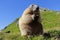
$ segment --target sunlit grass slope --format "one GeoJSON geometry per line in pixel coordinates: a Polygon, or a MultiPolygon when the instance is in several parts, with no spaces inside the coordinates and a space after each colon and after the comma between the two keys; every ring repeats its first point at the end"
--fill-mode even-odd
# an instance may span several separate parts
{"type": "Polygon", "coordinates": [[[52,11],[45,9],[47,10],[45,10],[42,12],[40,12],[42,19],[42,23],[44,31],[45,32],[49,33],[48,32],[53,34],[51,35],[55,35],[55,36],[51,37],[53,36],[49,37],[47,37],[49,36],[45,37],[41,35],[42,36],[37,36],[29,38],[24,38],[20,36],[20,33],[18,23],[18,19],[17,19],[9,25],[4,29],[3,29],[1,33],[0,31],[0,40],[53,40],[58,39],[56,40],[60,39],[58,37],[60,34],[60,14],[57,14],[57,11],[52,11]],[[56,38],[55,37],[56,35],[56,38]]]}

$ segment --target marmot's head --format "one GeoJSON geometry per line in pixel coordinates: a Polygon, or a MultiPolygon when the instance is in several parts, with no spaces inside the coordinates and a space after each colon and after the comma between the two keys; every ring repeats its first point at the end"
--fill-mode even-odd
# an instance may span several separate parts
{"type": "Polygon", "coordinates": [[[35,22],[36,21],[38,20],[40,15],[39,14],[40,10],[39,12],[39,6],[35,4],[33,4],[28,7],[32,9],[32,14],[31,12],[32,18],[35,22]]]}
{"type": "Polygon", "coordinates": [[[28,23],[26,24],[33,22],[38,22],[39,18],[40,20],[40,15],[39,6],[34,4],[31,5],[27,8],[25,9],[23,13],[22,18],[24,21],[24,23],[28,23]]]}
{"type": "Polygon", "coordinates": [[[33,12],[39,12],[39,6],[35,4],[32,4],[28,7],[32,8],[33,12]]]}

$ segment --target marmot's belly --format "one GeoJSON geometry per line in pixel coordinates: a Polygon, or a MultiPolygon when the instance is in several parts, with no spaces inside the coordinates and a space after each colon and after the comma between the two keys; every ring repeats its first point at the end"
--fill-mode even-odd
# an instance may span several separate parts
{"type": "Polygon", "coordinates": [[[38,35],[36,34],[42,34],[43,30],[42,28],[42,24],[38,23],[33,23],[29,25],[32,29],[32,34],[38,35]]]}

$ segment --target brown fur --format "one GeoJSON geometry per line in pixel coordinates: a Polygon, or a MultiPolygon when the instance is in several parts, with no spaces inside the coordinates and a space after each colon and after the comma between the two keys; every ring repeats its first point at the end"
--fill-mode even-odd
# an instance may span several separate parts
{"type": "Polygon", "coordinates": [[[36,9],[38,6],[37,5],[31,5],[23,13],[22,17],[19,19],[19,28],[20,28],[21,36],[28,36],[28,35],[38,35],[43,33],[43,28],[42,29],[41,18],[39,14],[39,8],[38,9],[36,9]],[[35,7],[35,10],[34,7],[35,7]],[[35,6],[36,6],[36,7],[35,6]],[[34,10],[33,9],[34,9],[34,10]]]}

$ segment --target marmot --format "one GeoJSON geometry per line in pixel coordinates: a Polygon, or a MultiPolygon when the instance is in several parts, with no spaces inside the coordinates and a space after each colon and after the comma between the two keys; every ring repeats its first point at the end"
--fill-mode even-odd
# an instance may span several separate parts
{"type": "Polygon", "coordinates": [[[42,29],[41,19],[40,15],[39,6],[35,4],[33,4],[28,7],[28,8],[24,10],[23,14],[19,20],[19,26],[21,34],[21,36],[25,36],[34,35],[38,35],[43,33],[43,27],[42,29]]]}

